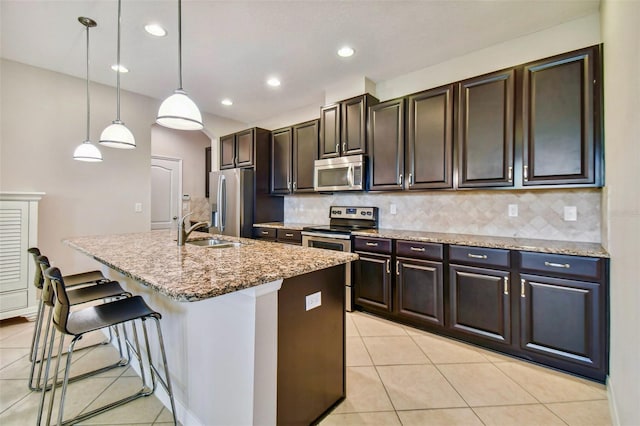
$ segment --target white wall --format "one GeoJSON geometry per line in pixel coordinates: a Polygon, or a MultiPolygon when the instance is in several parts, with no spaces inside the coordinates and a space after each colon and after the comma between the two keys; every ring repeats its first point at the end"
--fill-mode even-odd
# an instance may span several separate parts
{"type": "MultiPolygon", "coordinates": [[[[150,125],[154,122],[159,101],[125,92],[121,93],[122,119],[135,135],[137,146],[136,150],[120,150],[100,146],[104,159],[103,163],[86,163],[73,160],[72,155],[76,146],[85,140],[86,124],[86,100],[84,80],[2,59],[0,63],[2,92],[1,107],[0,187],[2,191],[46,191],[39,208],[39,247],[65,274],[95,266],[87,256],[81,255],[61,243],[62,238],[71,236],[145,231],[149,229],[150,141],[150,125]],[[134,203],[143,203],[143,213],[134,213],[134,203]]],[[[94,83],[90,85],[91,97],[91,140],[96,143],[101,132],[115,118],[116,108],[115,89],[94,83]]]]}
{"type": "Polygon", "coordinates": [[[607,233],[603,243],[611,255],[610,319],[611,323],[610,375],[609,380],[610,402],[615,425],[640,425],[640,361],[640,317],[639,313],[640,297],[640,264],[637,257],[640,252],[640,192],[638,188],[640,177],[640,1],[603,0],[601,7],[601,22],[604,45],[605,133],[606,172],[605,217],[607,233]]]}

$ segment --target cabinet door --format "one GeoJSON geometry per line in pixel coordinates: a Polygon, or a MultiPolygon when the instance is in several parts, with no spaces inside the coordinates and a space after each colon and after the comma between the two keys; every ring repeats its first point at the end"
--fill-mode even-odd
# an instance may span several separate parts
{"type": "Polygon", "coordinates": [[[489,269],[455,265],[450,265],[450,327],[461,332],[508,344],[511,340],[511,333],[510,324],[511,318],[509,298],[509,272],[489,269]]]}
{"type": "Polygon", "coordinates": [[[459,156],[458,163],[458,187],[480,187],[513,186],[514,113],[514,69],[486,75],[459,83],[459,111],[457,140],[459,156]]]}
{"type": "Polygon", "coordinates": [[[230,169],[235,167],[235,159],[236,155],[235,144],[235,135],[230,135],[220,137],[220,169],[230,169]]]}
{"type": "Polygon", "coordinates": [[[529,275],[521,275],[521,295],[520,299],[521,321],[521,347],[526,350],[600,369],[603,362],[606,344],[605,337],[606,321],[604,307],[604,298],[598,283],[594,283],[551,278],[529,275]]]}
{"type": "Polygon", "coordinates": [[[369,172],[370,190],[401,190],[403,186],[404,156],[404,99],[397,99],[375,105],[369,108],[368,116],[369,126],[368,134],[369,172]]]}
{"type": "Polygon", "coordinates": [[[319,120],[314,120],[309,122],[296,125],[293,128],[293,159],[292,163],[293,179],[293,192],[314,192],[314,162],[317,158],[318,148],[319,124],[319,120]]]}
{"type": "Polygon", "coordinates": [[[596,151],[600,152],[599,146],[600,140],[594,131],[594,94],[599,92],[593,88],[599,83],[594,80],[595,47],[541,61],[524,67],[524,114],[523,119],[524,135],[523,185],[558,184],[593,184],[596,180],[596,151]]]}
{"type": "Polygon", "coordinates": [[[367,107],[366,96],[360,96],[342,102],[342,155],[366,154],[366,121],[367,107]]]}
{"type": "Polygon", "coordinates": [[[255,165],[254,140],[254,129],[248,129],[241,132],[236,133],[236,151],[237,149],[236,167],[249,167],[255,165]]]}
{"type": "Polygon", "coordinates": [[[322,159],[327,158],[338,157],[340,154],[340,104],[335,104],[322,107],[320,117],[320,146],[319,157],[322,159]]]}
{"type": "Polygon", "coordinates": [[[359,260],[355,262],[354,272],[355,300],[355,304],[378,311],[391,312],[391,256],[361,252],[357,252],[360,256],[359,260]]]}
{"type": "Polygon", "coordinates": [[[407,181],[406,189],[449,188],[453,186],[452,172],[453,168],[452,138],[453,130],[453,84],[424,92],[409,97],[409,112],[408,123],[406,177],[407,181]]]}
{"type": "Polygon", "coordinates": [[[271,137],[271,173],[270,192],[273,194],[288,194],[291,190],[291,149],[292,131],[290,127],[273,131],[271,137]]]}
{"type": "Polygon", "coordinates": [[[443,275],[443,266],[441,262],[424,261],[402,258],[398,258],[396,262],[397,286],[397,310],[399,316],[429,324],[444,326],[444,312],[443,275]]]}

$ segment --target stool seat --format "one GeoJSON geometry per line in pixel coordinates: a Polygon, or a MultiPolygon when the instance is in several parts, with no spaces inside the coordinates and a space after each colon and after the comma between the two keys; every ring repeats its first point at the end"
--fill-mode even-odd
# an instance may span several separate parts
{"type": "Polygon", "coordinates": [[[128,298],[91,307],[86,308],[69,314],[69,318],[67,322],[66,331],[70,334],[75,336],[137,319],[148,317],[153,317],[160,319],[161,315],[153,310],[146,304],[141,296],[133,296],[128,298]]]}
{"type": "Polygon", "coordinates": [[[123,296],[128,294],[117,281],[109,281],[104,283],[70,289],[68,291],[70,305],[76,305],[102,299],[123,296]]]}
{"type": "Polygon", "coordinates": [[[89,283],[93,283],[103,281],[108,281],[106,277],[99,270],[94,270],[90,271],[76,274],[66,275],[63,277],[65,281],[65,286],[70,287],[89,283]]]}

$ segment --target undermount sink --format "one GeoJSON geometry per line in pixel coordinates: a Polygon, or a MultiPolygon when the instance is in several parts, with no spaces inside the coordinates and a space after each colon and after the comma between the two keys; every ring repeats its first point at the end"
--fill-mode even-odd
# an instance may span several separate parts
{"type": "Polygon", "coordinates": [[[229,241],[217,239],[205,239],[201,240],[186,241],[186,244],[194,245],[202,247],[213,248],[223,248],[240,247],[242,244],[238,242],[229,241]]]}

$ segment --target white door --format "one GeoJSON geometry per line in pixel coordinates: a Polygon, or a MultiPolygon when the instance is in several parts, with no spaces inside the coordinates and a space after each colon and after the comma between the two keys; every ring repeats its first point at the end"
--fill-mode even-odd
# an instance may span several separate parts
{"type": "Polygon", "coordinates": [[[181,200],[182,186],[182,160],[170,158],[152,157],[151,166],[151,229],[163,229],[172,228],[177,222],[179,216],[181,200]]]}

